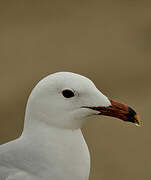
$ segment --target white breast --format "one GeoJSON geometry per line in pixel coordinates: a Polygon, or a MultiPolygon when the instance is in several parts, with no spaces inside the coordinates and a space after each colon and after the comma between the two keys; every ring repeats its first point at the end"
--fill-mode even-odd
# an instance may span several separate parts
{"type": "MultiPolygon", "coordinates": [[[[44,180],[68,180],[66,179],[75,180],[88,180],[90,168],[90,158],[88,148],[86,143],[83,137],[81,130],[72,130],[51,128],[46,128],[42,128],[34,134],[33,133],[32,138],[30,134],[30,141],[35,143],[29,146],[29,150],[27,153],[30,158],[30,154],[31,152],[32,163],[30,159],[29,158],[29,163],[30,165],[33,169],[33,173],[37,174],[44,180]],[[33,138],[34,140],[31,139],[33,138]]],[[[28,143],[30,142],[29,141],[28,137],[24,137],[28,139],[28,143]]]]}

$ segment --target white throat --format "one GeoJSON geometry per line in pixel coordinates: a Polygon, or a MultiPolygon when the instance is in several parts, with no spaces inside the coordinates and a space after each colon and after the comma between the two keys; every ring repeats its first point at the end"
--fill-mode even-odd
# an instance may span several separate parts
{"type": "Polygon", "coordinates": [[[35,159],[33,163],[39,164],[34,167],[42,170],[33,169],[41,178],[46,180],[53,179],[63,180],[71,179],[74,180],[86,180],[89,178],[90,166],[90,157],[88,148],[80,129],[74,129],[74,130],[66,128],[62,128],[51,125],[46,123],[47,122],[41,118],[46,118],[41,115],[40,118],[28,112],[28,107],[26,113],[25,124],[23,133],[23,137],[32,143],[29,144],[35,143],[33,145],[36,153],[42,155],[40,162],[35,159]],[[51,154],[51,158],[47,158],[50,156],[51,154]]]}

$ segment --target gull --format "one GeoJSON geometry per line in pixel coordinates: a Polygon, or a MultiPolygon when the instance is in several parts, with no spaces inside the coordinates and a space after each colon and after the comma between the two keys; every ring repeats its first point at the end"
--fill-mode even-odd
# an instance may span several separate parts
{"type": "Polygon", "coordinates": [[[88,148],[81,131],[81,128],[86,121],[94,116],[102,115],[115,117],[124,121],[128,121],[138,125],[140,124],[138,116],[134,110],[126,105],[119,103],[108,98],[99,91],[91,80],[81,75],[69,72],[58,72],[47,76],[43,79],[35,86],[30,95],[26,106],[24,128],[21,136],[17,139],[0,146],[0,180],[89,180],[90,164],[90,156],[88,148]]]}

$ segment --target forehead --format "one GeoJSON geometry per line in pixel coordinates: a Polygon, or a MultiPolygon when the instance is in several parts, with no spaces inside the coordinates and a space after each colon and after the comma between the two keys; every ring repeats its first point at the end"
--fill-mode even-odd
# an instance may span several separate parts
{"type": "Polygon", "coordinates": [[[54,89],[59,89],[70,88],[81,91],[87,88],[87,89],[92,88],[96,87],[95,86],[91,80],[83,76],[73,73],[63,72],[59,72],[61,73],[56,73],[48,76],[42,80],[41,80],[40,84],[42,85],[46,85],[48,88],[48,86],[54,89]]]}

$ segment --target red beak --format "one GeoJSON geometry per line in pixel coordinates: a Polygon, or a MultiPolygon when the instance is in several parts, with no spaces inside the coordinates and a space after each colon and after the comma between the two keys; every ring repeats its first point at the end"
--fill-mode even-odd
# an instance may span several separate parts
{"type": "Polygon", "coordinates": [[[101,112],[98,114],[102,115],[115,117],[122,120],[134,123],[139,126],[140,124],[139,118],[137,114],[132,108],[128,106],[112,100],[110,99],[109,99],[111,103],[111,106],[105,107],[100,107],[102,106],[96,107],[90,107],[88,108],[101,112]]]}

